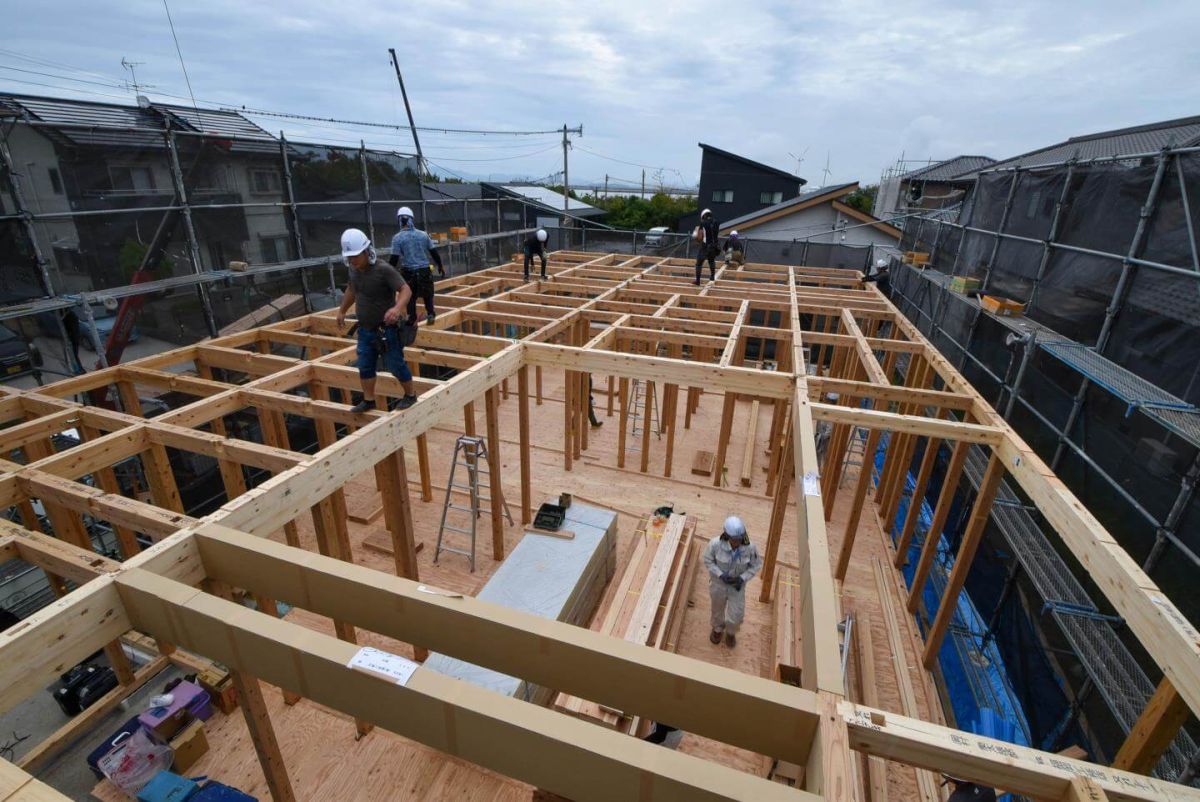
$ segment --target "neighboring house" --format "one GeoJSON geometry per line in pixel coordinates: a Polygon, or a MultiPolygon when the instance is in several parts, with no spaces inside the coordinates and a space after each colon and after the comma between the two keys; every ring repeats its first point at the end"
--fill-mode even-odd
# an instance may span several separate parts
{"type": "Polygon", "coordinates": [[[974,182],[974,176],[980,170],[994,164],[995,160],[986,156],[961,155],[883,180],[877,193],[873,212],[876,217],[887,218],[917,210],[945,208],[959,202],[974,182]]]}
{"type": "MultiPolygon", "coordinates": [[[[482,183],[485,198],[509,198],[525,201],[523,227],[544,226],[558,226],[563,212],[564,197],[562,193],[543,186],[531,184],[508,184],[482,183]]],[[[593,219],[604,216],[605,211],[574,198],[569,198],[566,211],[572,218],[593,219]]],[[[512,209],[502,211],[502,218],[512,223],[520,217],[521,207],[515,203],[512,209]]]]}
{"type": "Polygon", "coordinates": [[[844,199],[860,187],[856,181],[839,185],[808,190],[794,198],[732,219],[721,221],[721,235],[726,236],[735,229],[742,236],[756,240],[801,241],[856,246],[897,246],[901,235],[900,229],[845,204],[844,199]]]}
{"type": "Polygon", "coordinates": [[[681,231],[689,230],[698,223],[700,209],[710,208],[720,223],[796,198],[807,180],[787,172],[703,143],[698,143],[703,152],[696,212],[681,217],[678,226],[681,231]]]}

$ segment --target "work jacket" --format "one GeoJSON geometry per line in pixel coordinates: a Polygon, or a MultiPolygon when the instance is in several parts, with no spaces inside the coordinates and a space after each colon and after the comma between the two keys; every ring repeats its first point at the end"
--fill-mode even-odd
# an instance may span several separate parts
{"type": "Polygon", "coordinates": [[[704,562],[711,579],[718,579],[726,573],[742,578],[743,583],[749,582],[762,568],[762,559],[751,541],[735,549],[731,548],[730,541],[722,536],[718,536],[711,539],[704,553],[704,562]]]}

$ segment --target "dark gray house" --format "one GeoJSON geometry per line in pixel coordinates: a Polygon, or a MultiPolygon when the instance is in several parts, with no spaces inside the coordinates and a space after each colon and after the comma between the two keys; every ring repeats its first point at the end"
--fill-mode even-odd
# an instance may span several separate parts
{"type": "MultiPolygon", "coordinates": [[[[719,221],[729,220],[743,216],[797,197],[807,180],[787,172],[703,143],[698,143],[702,150],[701,174],[697,199],[699,209],[710,208],[719,221]]],[[[683,216],[679,222],[679,231],[685,231],[696,225],[699,212],[683,216]]]]}

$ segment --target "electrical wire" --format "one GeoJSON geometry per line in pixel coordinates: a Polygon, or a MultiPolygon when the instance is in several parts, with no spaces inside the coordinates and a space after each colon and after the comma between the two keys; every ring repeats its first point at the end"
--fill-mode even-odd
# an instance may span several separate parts
{"type": "Polygon", "coordinates": [[[190,97],[198,118],[200,117],[200,111],[194,95],[182,53],[168,5],[168,0],[162,0],[175,46],[190,97]]]}
{"type": "MultiPolygon", "coordinates": [[[[222,109],[252,116],[265,116],[279,118],[332,123],[365,127],[392,129],[406,132],[411,130],[411,126],[367,121],[358,121],[253,109],[242,106],[222,109]]],[[[500,130],[464,129],[416,126],[416,131],[438,133],[455,134],[528,136],[552,134],[561,134],[561,130],[509,131],[500,130]]]]}

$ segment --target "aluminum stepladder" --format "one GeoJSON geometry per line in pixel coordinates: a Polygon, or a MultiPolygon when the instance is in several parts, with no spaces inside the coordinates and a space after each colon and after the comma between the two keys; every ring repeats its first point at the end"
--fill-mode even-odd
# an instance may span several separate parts
{"type": "MultiPolygon", "coordinates": [[[[478,520],[485,510],[490,514],[491,488],[486,477],[488,477],[489,456],[485,440],[477,436],[461,435],[456,441],[433,561],[436,565],[442,551],[468,556],[471,572],[475,571],[475,556],[477,525],[478,520]],[[442,544],[446,530],[470,536],[470,551],[442,544]],[[447,518],[450,509],[470,514],[470,529],[447,524],[447,518]],[[470,498],[470,507],[452,503],[452,495],[455,489],[468,491],[470,498]],[[467,484],[460,484],[455,481],[458,466],[465,467],[467,474],[467,484]],[[482,482],[480,478],[481,471],[485,478],[482,482]]],[[[511,526],[514,522],[502,491],[498,487],[505,516],[511,526]]]]}
{"type": "MultiPolygon", "coordinates": [[[[638,424],[642,423],[645,394],[647,390],[646,384],[642,379],[630,379],[631,385],[629,393],[630,397],[628,415],[631,420],[629,438],[626,448],[626,453],[639,453],[642,429],[638,424]]],[[[661,440],[661,429],[658,411],[657,392],[651,390],[650,401],[650,418],[649,422],[656,437],[661,440]]]]}
{"type": "Polygon", "coordinates": [[[838,487],[844,486],[850,465],[857,466],[862,470],[862,466],[868,462],[864,459],[867,435],[867,430],[856,427],[852,430],[849,443],[840,470],[838,487]]]}

